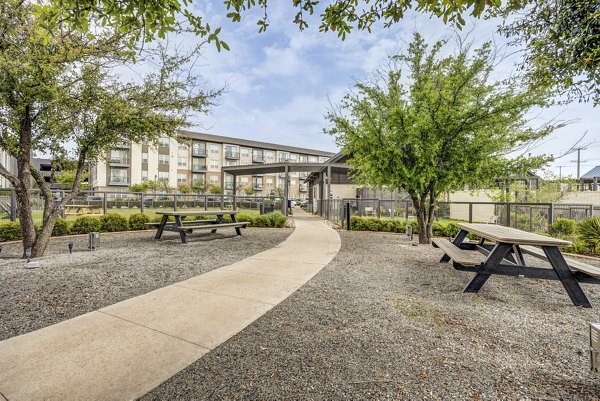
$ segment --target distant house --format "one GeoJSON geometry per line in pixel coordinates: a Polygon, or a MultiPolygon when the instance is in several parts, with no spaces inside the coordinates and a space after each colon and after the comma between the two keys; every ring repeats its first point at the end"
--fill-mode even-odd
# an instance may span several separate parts
{"type": "Polygon", "coordinates": [[[600,176],[600,166],[596,166],[589,171],[581,176],[580,179],[581,186],[583,190],[590,190],[595,191],[599,190],[600,176]]]}

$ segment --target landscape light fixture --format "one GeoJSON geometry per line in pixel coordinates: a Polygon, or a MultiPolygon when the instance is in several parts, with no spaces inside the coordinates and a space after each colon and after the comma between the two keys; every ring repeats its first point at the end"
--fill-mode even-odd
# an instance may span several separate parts
{"type": "Polygon", "coordinates": [[[31,261],[32,251],[32,249],[31,248],[27,248],[25,251],[25,255],[27,258],[26,268],[31,269],[40,267],[40,263],[36,261],[31,261]]]}
{"type": "Polygon", "coordinates": [[[69,254],[72,254],[73,246],[74,245],[72,241],[68,243],[69,254]]]}

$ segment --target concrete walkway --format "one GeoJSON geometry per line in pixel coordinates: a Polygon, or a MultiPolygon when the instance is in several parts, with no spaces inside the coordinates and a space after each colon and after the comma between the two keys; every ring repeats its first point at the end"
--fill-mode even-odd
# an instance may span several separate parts
{"type": "Polygon", "coordinates": [[[233,264],[43,329],[0,342],[0,399],[15,400],[125,400],[140,397],[243,329],[283,300],[309,280],[334,258],[340,247],[340,239],[336,232],[320,219],[295,209],[296,228],[287,240],[275,247],[233,264]]]}

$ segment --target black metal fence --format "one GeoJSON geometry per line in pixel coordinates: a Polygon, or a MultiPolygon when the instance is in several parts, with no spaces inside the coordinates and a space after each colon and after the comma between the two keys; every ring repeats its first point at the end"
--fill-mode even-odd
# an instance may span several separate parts
{"type": "MultiPolygon", "coordinates": [[[[595,208],[590,204],[535,203],[475,202],[440,202],[435,212],[437,219],[448,219],[472,222],[499,224],[532,232],[546,232],[551,224],[558,218],[565,218],[578,221],[600,213],[600,208],[595,208]]],[[[387,199],[351,199],[342,199],[317,200],[313,206],[318,214],[341,225],[344,220],[346,204],[349,204],[351,216],[383,218],[402,218],[407,219],[416,218],[415,209],[412,201],[404,199],[399,200],[387,199]]]]}
{"type": "MultiPolygon", "coordinates": [[[[250,211],[264,214],[275,211],[286,212],[286,203],[282,197],[236,196],[232,195],[208,194],[153,194],[134,192],[84,191],[65,206],[65,210],[74,206],[90,206],[102,213],[112,212],[128,216],[135,213],[143,213],[153,216],[157,211],[185,209],[212,210],[229,209],[243,211],[250,211]]],[[[2,189],[0,193],[0,221],[14,220],[18,218],[15,192],[10,189],[2,189]]],[[[32,190],[30,203],[33,211],[34,223],[42,223],[44,200],[38,190],[32,190]]],[[[59,190],[55,195],[59,200],[67,193],[59,190]]],[[[67,214],[67,219],[73,219],[78,216],[67,214]]]]}

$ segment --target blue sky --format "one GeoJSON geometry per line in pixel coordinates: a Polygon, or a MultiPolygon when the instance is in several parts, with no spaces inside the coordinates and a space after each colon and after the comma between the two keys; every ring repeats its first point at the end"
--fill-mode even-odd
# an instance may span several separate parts
{"type": "MultiPolygon", "coordinates": [[[[229,44],[231,51],[218,53],[211,44],[206,47],[198,71],[214,87],[227,85],[228,89],[210,115],[199,116],[192,121],[196,129],[209,133],[332,151],[338,151],[333,139],[321,131],[328,125],[324,116],[332,103],[336,104],[357,80],[363,79],[390,56],[401,51],[411,39],[414,32],[419,32],[430,42],[451,37],[452,31],[438,19],[410,12],[399,24],[387,29],[377,25],[371,33],[355,31],[343,42],[335,34],[318,32],[318,16],[309,20],[309,29],[300,33],[292,22],[294,11],[289,0],[269,2],[269,20],[271,25],[265,33],[259,33],[256,23],[260,11],[244,15],[241,23],[230,23],[225,17],[226,11],[219,0],[195,5],[212,26],[223,26],[221,38],[229,44]]],[[[560,154],[570,147],[587,130],[586,142],[599,141],[582,152],[582,173],[600,163],[600,126],[599,111],[588,104],[572,103],[536,113],[534,123],[541,123],[557,118],[574,122],[568,126],[556,132],[536,148],[533,153],[560,154]]],[[[477,43],[489,40],[502,44],[506,41],[496,32],[497,21],[469,20],[463,32],[477,43]]],[[[569,155],[552,163],[552,169],[558,173],[558,165],[562,166],[562,175],[575,175],[574,155],[569,155]]],[[[498,79],[513,73],[516,56],[499,65],[495,74],[498,79]]],[[[195,40],[189,37],[184,40],[195,40]]]]}

